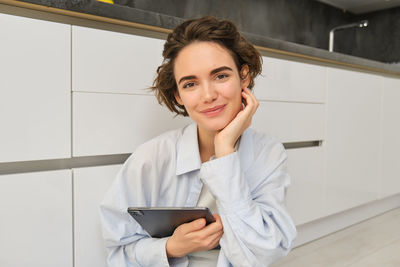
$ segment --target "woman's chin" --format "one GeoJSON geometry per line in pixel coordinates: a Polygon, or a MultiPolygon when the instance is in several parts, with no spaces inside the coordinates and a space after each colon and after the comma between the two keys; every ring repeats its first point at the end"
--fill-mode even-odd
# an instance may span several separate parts
{"type": "Polygon", "coordinates": [[[206,131],[213,132],[217,132],[223,130],[229,123],[229,121],[225,122],[216,122],[212,124],[203,125],[203,127],[206,131]]]}

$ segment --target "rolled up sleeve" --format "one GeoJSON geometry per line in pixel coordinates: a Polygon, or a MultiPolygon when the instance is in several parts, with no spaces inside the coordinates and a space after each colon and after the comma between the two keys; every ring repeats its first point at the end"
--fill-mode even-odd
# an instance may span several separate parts
{"type": "Polygon", "coordinates": [[[223,223],[224,233],[220,241],[222,252],[219,257],[225,256],[233,266],[266,266],[289,253],[293,241],[297,234],[295,227],[284,206],[285,187],[289,185],[290,179],[286,169],[286,155],[280,143],[273,151],[275,155],[271,157],[270,149],[259,156],[254,163],[254,168],[245,174],[242,170],[239,157],[237,152],[210,161],[203,164],[200,171],[200,178],[216,199],[218,209],[223,223]]]}

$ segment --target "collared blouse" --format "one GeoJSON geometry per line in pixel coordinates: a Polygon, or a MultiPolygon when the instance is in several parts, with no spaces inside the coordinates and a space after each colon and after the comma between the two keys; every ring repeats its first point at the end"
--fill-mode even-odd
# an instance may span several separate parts
{"type": "Polygon", "coordinates": [[[151,238],[127,212],[127,208],[133,206],[162,207],[195,207],[204,183],[216,200],[218,212],[221,217],[224,233],[220,240],[220,249],[217,267],[234,266],[247,266],[251,267],[266,266],[287,254],[290,250],[297,233],[294,225],[284,205],[285,189],[291,183],[287,170],[287,157],[283,145],[274,138],[257,132],[249,128],[242,134],[238,151],[225,156],[202,163],[200,158],[196,124],[192,124],[180,129],[167,132],[139,146],[124,164],[100,206],[100,213],[103,229],[103,234],[108,252],[108,266],[188,266],[188,256],[180,258],[168,258],[166,254],[166,243],[168,238],[151,238]]]}

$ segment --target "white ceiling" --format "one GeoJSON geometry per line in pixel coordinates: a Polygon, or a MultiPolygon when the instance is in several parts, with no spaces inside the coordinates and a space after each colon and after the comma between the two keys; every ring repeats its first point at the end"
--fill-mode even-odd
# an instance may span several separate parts
{"type": "Polygon", "coordinates": [[[341,9],[346,10],[355,14],[358,14],[370,12],[385,9],[400,6],[400,0],[316,0],[327,4],[328,4],[341,9]]]}

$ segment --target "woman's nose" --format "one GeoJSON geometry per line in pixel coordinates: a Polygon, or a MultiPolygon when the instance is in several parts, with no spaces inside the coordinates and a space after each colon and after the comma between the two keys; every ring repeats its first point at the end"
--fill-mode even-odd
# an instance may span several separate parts
{"type": "Polygon", "coordinates": [[[202,90],[203,94],[203,98],[204,102],[210,102],[214,101],[217,97],[217,91],[213,87],[212,85],[208,83],[204,83],[203,86],[202,90]]]}

